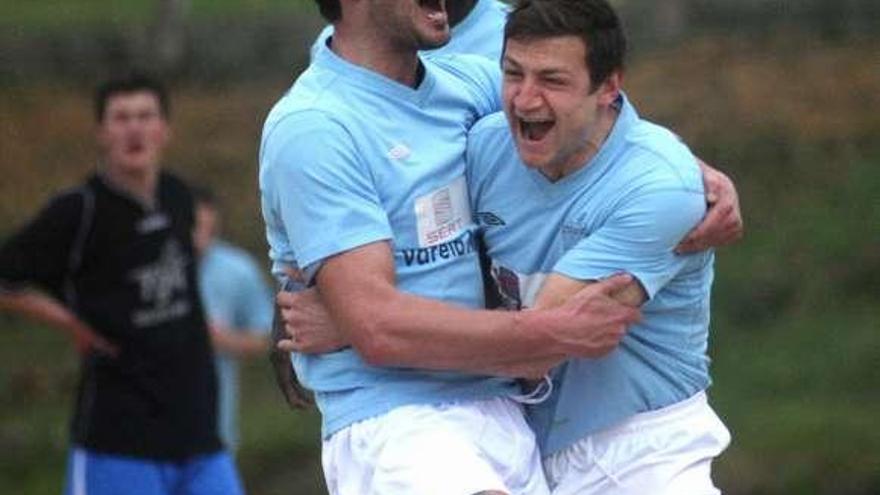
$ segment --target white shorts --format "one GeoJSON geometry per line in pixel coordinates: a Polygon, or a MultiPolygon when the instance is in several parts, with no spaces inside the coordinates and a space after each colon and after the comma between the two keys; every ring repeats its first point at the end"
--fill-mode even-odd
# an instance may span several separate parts
{"type": "Polygon", "coordinates": [[[521,406],[508,398],[494,398],[486,400],[438,405],[416,405],[399,407],[384,415],[356,423],[334,434],[323,443],[322,461],[329,495],[471,495],[484,491],[497,491],[513,495],[549,495],[534,436],[524,419],[521,406]]]}
{"type": "Polygon", "coordinates": [[[554,495],[589,495],[593,494],[612,495],[712,495],[720,493],[711,480],[711,463],[730,443],[730,433],[708,404],[705,393],[701,392],[691,398],[662,409],[636,415],[619,424],[587,436],[576,443],[544,460],[545,471],[554,495]]]}

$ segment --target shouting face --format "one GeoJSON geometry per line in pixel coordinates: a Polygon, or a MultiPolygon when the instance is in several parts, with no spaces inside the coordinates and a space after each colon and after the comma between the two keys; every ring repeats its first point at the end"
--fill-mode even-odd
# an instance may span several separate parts
{"type": "Polygon", "coordinates": [[[596,150],[604,137],[600,120],[604,110],[615,101],[619,88],[619,75],[615,74],[596,88],[592,86],[586,60],[586,47],[581,39],[575,36],[555,37],[507,41],[502,62],[504,109],[521,158],[529,166],[540,170],[552,180],[583,166],[596,150]]]}

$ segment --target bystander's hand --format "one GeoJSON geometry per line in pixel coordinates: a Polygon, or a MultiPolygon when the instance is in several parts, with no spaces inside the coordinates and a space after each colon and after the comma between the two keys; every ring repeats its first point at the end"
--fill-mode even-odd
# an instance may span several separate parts
{"type": "Polygon", "coordinates": [[[75,348],[80,355],[87,355],[93,353],[104,354],[113,357],[117,357],[119,352],[118,348],[83,322],[77,320],[68,326],[69,331],[75,348]]]}

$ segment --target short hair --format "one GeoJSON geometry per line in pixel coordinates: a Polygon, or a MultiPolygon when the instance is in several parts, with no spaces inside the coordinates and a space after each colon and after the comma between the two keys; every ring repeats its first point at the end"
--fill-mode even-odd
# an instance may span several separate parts
{"type": "Polygon", "coordinates": [[[154,94],[158,100],[162,116],[167,119],[170,115],[170,101],[167,89],[160,81],[146,74],[133,72],[123,76],[109,79],[102,83],[96,88],[94,98],[94,106],[95,118],[97,122],[102,122],[105,115],[107,103],[111,97],[121,94],[126,94],[138,92],[148,92],[154,94]]]}
{"type": "Polygon", "coordinates": [[[521,0],[509,15],[504,32],[504,43],[506,51],[507,40],[523,41],[562,36],[577,36],[583,41],[586,49],[586,65],[590,73],[591,85],[594,89],[607,80],[615,71],[623,69],[627,46],[626,39],[621,23],[615,11],[606,0],[521,0]]]}
{"type": "Polygon", "coordinates": [[[340,0],[315,0],[321,14],[327,22],[333,23],[341,19],[342,14],[341,9],[340,0]]]}

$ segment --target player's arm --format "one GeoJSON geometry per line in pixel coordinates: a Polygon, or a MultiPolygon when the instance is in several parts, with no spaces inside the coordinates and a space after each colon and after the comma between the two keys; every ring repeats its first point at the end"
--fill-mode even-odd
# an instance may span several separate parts
{"type": "Polygon", "coordinates": [[[368,164],[347,137],[349,132],[339,123],[317,113],[291,116],[268,134],[261,152],[261,186],[292,235],[289,239],[301,265],[306,268],[341,335],[370,364],[481,372],[534,357],[562,360],[572,356],[596,356],[608,352],[617,342],[627,326],[639,318],[639,311],[616,302],[608,294],[625,281],[614,279],[592,286],[557,309],[519,313],[469,310],[402,292],[396,288],[394,256],[389,242],[395,236],[368,164]],[[297,186],[277,189],[284,184],[297,186]]]}
{"type": "MultiPolygon", "coordinates": [[[[535,302],[534,309],[544,309],[556,307],[565,303],[569,298],[589,285],[596,282],[596,280],[580,280],[558,273],[553,273],[548,276],[538,294],[535,302]]],[[[648,299],[644,290],[636,280],[610,295],[621,303],[633,307],[639,307],[648,299]]]]}
{"type": "Polygon", "coordinates": [[[614,348],[628,325],[636,321],[639,311],[614,301],[611,296],[632,280],[627,276],[612,278],[579,292],[560,307],[541,311],[509,312],[468,310],[401,292],[395,287],[393,257],[388,242],[377,242],[349,251],[326,260],[317,275],[318,290],[343,338],[352,344],[370,364],[386,366],[407,366],[437,369],[451,369],[475,372],[493,372],[501,367],[519,362],[545,359],[559,362],[570,357],[600,357],[614,348]]]}
{"type": "Polygon", "coordinates": [[[744,229],[737,190],[732,180],[723,173],[698,159],[702,174],[708,208],[706,216],[677,246],[676,251],[680,253],[689,253],[704,250],[710,247],[718,247],[736,242],[742,238],[744,229]]]}

